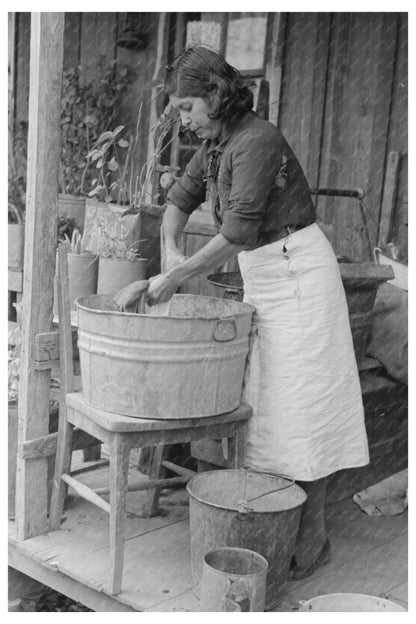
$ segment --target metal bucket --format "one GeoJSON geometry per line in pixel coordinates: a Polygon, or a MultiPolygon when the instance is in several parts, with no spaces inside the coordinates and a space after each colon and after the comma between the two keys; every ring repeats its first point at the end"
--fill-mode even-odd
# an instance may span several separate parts
{"type": "Polygon", "coordinates": [[[332,612],[400,612],[407,611],[404,607],[392,601],[374,596],[354,593],[334,593],[315,597],[307,601],[300,607],[299,611],[332,612]]]}
{"type": "MultiPolygon", "coordinates": [[[[76,301],[78,298],[97,293],[98,263],[98,257],[88,253],[75,254],[73,253],[67,253],[70,306],[71,310],[76,311],[76,301]]],[[[54,280],[54,304],[53,309],[54,315],[58,315],[58,258],[56,264],[56,274],[54,280]]]]}
{"type": "Polygon", "coordinates": [[[243,301],[244,291],[243,280],[240,272],[226,272],[208,275],[207,278],[214,290],[213,291],[214,296],[221,297],[228,299],[234,299],[239,301],[243,301]]]}
{"type": "Polygon", "coordinates": [[[268,563],[266,559],[257,553],[247,549],[237,548],[223,548],[208,552],[204,558],[202,577],[200,611],[207,612],[263,612],[265,605],[266,579],[268,567],[268,563]]]}
{"type": "Polygon", "coordinates": [[[148,260],[143,258],[136,258],[132,260],[110,257],[99,257],[98,278],[96,293],[101,294],[112,294],[116,293],[122,288],[136,281],[146,278],[148,260]]]}
{"type": "Polygon", "coordinates": [[[78,300],[78,326],[82,389],[85,400],[96,408],[134,417],[165,419],[199,418],[228,412],[237,408],[241,401],[241,394],[253,307],[239,302],[194,295],[175,295],[165,308],[167,315],[121,313],[110,296],[94,295],[78,300]]]}
{"type": "Polygon", "coordinates": [[[289,478],[239,469],[241,470],[220,470],[205,472],[195,475],[186,486],[190,497],[190,521],[192,577],[193,591],[199,597],[204,556],[209,551],[224,547],[236,547],[249,549],[265,557],[269,565],[266,588],[266,610],[273,609],[281,600],[281,594],[288,578],[290,563],[293,554],[301,516],[302,506],[306,498],[305,492],[289,478]]]}

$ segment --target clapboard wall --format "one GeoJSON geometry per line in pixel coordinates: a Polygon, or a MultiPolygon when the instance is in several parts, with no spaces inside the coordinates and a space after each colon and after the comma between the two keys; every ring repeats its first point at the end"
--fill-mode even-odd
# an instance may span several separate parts
{"type": "MultiPolygon", "coordinates": [[[[270,84],[270,120],[281,127],[304,167],[311,186],[347,189],[360,188],[365,191],[365,213],[371,246],[378,244],[381,221],[387,236],[385,243],[393,240],[403,249],[407,249],[407,157],[407,13],[269,13],[264,73],[270,84]]],[[[116,42],[123,25],[123,13],[65,13],[64,69],[79,63],[91,77],[100,76],[100,68],[111,59],[131,64],[133,73],[132,82],[118,112],[117,122],[125,124],[134,132],[140,101],[143,105],[136,165],[139,169],[147,159],[149,131],[152,123],[153,80],[160,35],[158,31],[159,13],[140,13],[147,36],[147,46],[143,50],[133,51],[118,47],[116,42]]],[[[359,260],[369,260],[369,254],[362,215],[356,200],[319,197],[317,204],[318,214],[337,253],[359,260]]],[[[27,120],[28,98],[30,13],[17,13],[16,18],[15,117],[16,121],[27,120]]],[[[171,52],[177,53],[185,37],[179,35],[180,25],[186,21],[184,14],[168,13],[165,37],[169,35],[171,52]]],[[[217,21],[220,17],[226,33],[228,14],[212,14],[217,21]]],[[[212,19],[209,14],[201,14],[203,19],[212,19]]]]}
{"type": "MultiPolygon", "coordinates": [[[[399,152],[399,165],[397,171],[397,196],[392,198],[390,240],[394,238],[401,246],[406,246],[407,236],[407,22],[405,13],[291,13],[285,15],[285,28],[280,107],[277,122],[287,137],[305,169],[310,184],[315,187],[350,189],[360,187],[365,193],[365,212],[372,247],[377,244],[383,199],[385,212],[389,211],[388,200],[393,194],[390,188],[392,178],[389,169],[394,163],[390,153],[399,152]]],[[[363,221],[357,201],[350,199],[318,198],[318,215],[326,223],[333,226],[326,229],[337,252],[361,260],[369,260],[363,221]]]]}
{"type": "MultiPolygon", "coordinates": [[[[110,12],[96,13],[92,12],[78,13],[66,12],[65,17],[64,46],[64,71],[72,67],[81,66],[86,80],[99,80],[111,61],[116,61],[118,65],[128,64],[131,72],[131,82],[126,93],[120,99],[120,105],[117,110],[113,125],[123,124],[130,133],[135,133],[140,105],[142,102],[142,109],[138,142],[135,157],[135,170],[139,172],[147,160],[148,140],[150,125],[150,112],[152,99],[153,75],[157,54],[159,13],[141,13],[142,28],[146,34],[147,44],[144,49],[137,51],[117,46],[116,42],[124,26],[125,14],[110,12]]],[[[14,115],[16,122],[27,121],[28,115],[29,73],[30,13],[16,13],[15,74],[15,111],[14,115]]]]}

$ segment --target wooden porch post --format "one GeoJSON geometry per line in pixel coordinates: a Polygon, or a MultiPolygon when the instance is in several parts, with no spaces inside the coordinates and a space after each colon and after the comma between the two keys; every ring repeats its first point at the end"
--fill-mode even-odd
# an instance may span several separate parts
{"type": "MultiPolygon", "coordinates": [[[[35,337],[38,333],[52,331],[53,283],[57,239],[58,177],[60,154],[60,110],[63,56],[64,13],[31,13],[30,69],[27,188],[23,297],[22,342],[19,396],[19,446],[26,441],[48,434],[49,418],[50,370],[34,370],[35,337]]],[[[18,539],[26,539],[45,532],[47,528],[47,458],[41,458],[24,460],[18,451],[17,464],[16,526],[18,539]]]]}

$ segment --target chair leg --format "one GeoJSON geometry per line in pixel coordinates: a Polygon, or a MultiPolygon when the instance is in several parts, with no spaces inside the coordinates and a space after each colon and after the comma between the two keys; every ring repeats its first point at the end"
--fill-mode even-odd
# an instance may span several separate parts
{"type": "MultiPolygon", "coordinates": [[[[163,478],[165,471],[164,467],[162,466],[162,462],[167,458],[169,447],[169,445],[159,445],[154,447],[154,452],[149,473],[149,480],[163,478]]],[[[143,517],[149,518],[157,515],[160,492],[160,488],[156,487],[157,488],[150,489],[145,503],[143,517]]]]}
{"type": "Polygon", "coordinates": [[[243,463],[244,459],[247,424],[238,423],[235,427],[235,435],[228,439],[228,449],[227,468],[232,469],[237,469],[241,467],[243,463]]]}
{"type": "Polygon", "coordinates": [[[59,530],[63,509],[68,487],[62,479],[62,474],[69,474],[70,470],[72,454],[73,425],[66,421],[60,420],[58,438],[57,451],[55,463],[55,469],[52,484],[49,518],[49,531],[59,530]]]}
{"type": "Polygon", "coordinates": [[[69,280],[68,276],[67,247],[60,243],[58,257],[58,296],[60,371],[61,377],[57,452],[55,463],[55,471],[52,486],[49,525],[50,531],[59,529],[65,499],[67,491],[67,485],[62,480],[62,474],[69,474],[71,465],[73,434],[73,428],[68,419],[69,409],[66,404],[66,394],[74,391],[74,382],[73,359],[70,313],[69,280]]]}
{"type": "Polygon", "coordinates": [[[127,484],[130,448],[123,435],[117,434],[113,434],[110,444],[110,576],[109,589],[112,594],[117,594],[121,592],[121,587],[124,557],[125,523],[127,484]]]}

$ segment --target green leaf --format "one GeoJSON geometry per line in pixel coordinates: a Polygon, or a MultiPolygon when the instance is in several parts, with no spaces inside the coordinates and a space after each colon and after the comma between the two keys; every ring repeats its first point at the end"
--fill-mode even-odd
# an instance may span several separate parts
{"type": "Polygon", "coordinates": [[[110,139],[113,139],[113,133],[110,131],[105,131],[97,140],[97,145],[98,145],[110,139]]]}
{"type": "Polygon", "coordinates": [[[114,156],[107,164],[107,165],[111,172],[112,171],[117,171],[119,167],[118,168],[118,164],[114,156]]]}
{"type": "Polygon", "coordinates": [[[87,155],[87,158],[94,158],[92,157],[96,154],[100,154],[101,153],[100,150],[98,150],[94,148],[95,149],[90,150],[87,155]]]}
{"type": "Polygon", "coordinates": [[[111,142],[108,142],[101,146],[101,154],[104,155],[105,153],[109,148],[112,144],[111,142]]]}
{"type": "Polygon", "coordinates": [[[88,193],[88,196],[92,197],[94,196],[103,190],[104,188],[101,184],[94,189],[88,193]]]}
{"type": "Polygon", "coordinates": [[[113,132],[113,136],[115,137],[124,129],[124,125],[121,125],[117,127],[113,132]]]}

